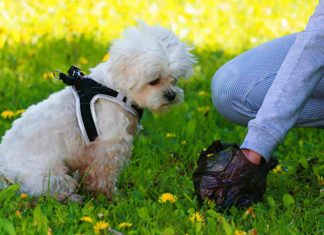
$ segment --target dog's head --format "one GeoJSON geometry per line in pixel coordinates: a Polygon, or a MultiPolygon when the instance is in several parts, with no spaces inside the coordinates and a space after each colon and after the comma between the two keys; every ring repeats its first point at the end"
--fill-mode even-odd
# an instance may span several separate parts
{"type": "Polygon", "coordinates": [[[142,108],[148,108],[152,110],[163,110],[171,104],[182,102],[183,97],[183,90],[177,86],[178,79],[192,75],[192,65],[195,61],[194,57],[189,52],[190,48],[180,41],[174,33],[166,29],[159,26],[149,26],[141,22],[138,27],[131,27],[124,31],[122,39],[114,41],[110,49],[110,58],[108,62],[109,72],[112,78],[110,80],[114,87],[119,90],[132,101],[142,108]]]}

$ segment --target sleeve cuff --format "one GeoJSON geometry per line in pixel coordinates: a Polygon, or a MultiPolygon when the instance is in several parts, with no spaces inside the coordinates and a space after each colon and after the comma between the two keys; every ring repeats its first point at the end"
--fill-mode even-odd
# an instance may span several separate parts
{"type": "Polygon", "coordinates": [[[269,161],[270,158],[273,151],[280,142],[280,141],[269,133],[264,130],[254,126],[249,126],[249,129],[247,134],[241,146],[242,149],[250,149],[260,154],[265,160],[269,161]]]}

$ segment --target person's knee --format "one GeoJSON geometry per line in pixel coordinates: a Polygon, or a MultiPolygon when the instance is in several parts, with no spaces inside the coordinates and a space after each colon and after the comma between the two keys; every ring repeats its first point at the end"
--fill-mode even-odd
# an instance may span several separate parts
{"type": "Polygon", "coordinates": [[[246,125],[250,118],[245,114],[244,101],[244,92],[241,88],[240,83],[242,80],[241,75],[235,64],[228,63],[219,69],[214,75],[212,79],[212,100],[215,107],[219,113],[227,119],[238,124],[242,125],[246,125]]]}
{"type": "Polygon", "coordinates": [[[219,112],[223,113],[224,109],[227,107],[231,108],[233,100],[236,95],[235,89],[236,91],[235,85],[232,80],[236,80],[236,76],[237,76],[233,71],[232,67],[231,69],[227,64],[217,70],[212,79],[212,100],[214,105],[219,112]]]}

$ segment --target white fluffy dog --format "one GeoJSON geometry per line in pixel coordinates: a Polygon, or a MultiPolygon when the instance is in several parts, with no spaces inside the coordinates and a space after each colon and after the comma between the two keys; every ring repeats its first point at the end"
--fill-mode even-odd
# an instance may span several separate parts
{"type": "MultiPolygon", "coordinates": [[[[76,178],[72,177],[72,172],[78,172],[83,177],[85,188],[95,193],[103,193],[110,199],[116,189],[116,182],[120,171],[127,162],[131,156],[132,143],[133,137],[137,130],[139,120],[119,104],[105,99],[98,99],[95,104],[95,123],[98,130],[98,136],[93,142],[85,143],[77,119],[75,98],[69,87],[53,94],[43,101],[35,105],[30,106],[22,116],[14,122],[12,128],[7,131],[0,146],[0,173],[10,183],[19,183],[22,191],[33,195],[50,194],[60,198],[74,195],[79,182],[76,178]]],[[[183,97],[183,91],[176,84],[178,78],[191,76],[194,57],[189,52],[190,48],[183,43],[170,31],[159,26],[148,26],[143,23],[136,27],[132,27],[124,31],[122,38],[113,42],[110,51],[110,57],[108,61],[97,65],[88,76],[97,82],[118,91],[125,96],[129,103],[153,110],[159,110],[164,109],[170,105],[181,101],[183,97]]]]}

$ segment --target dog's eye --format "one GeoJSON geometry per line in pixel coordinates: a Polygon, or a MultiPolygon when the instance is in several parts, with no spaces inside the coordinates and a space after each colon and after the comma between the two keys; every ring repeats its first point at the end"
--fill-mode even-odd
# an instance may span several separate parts
{"type": "Polygon", "coordinates": [[[158,84],[161,80],[161,79],[159,76],[158,78],[150,82],[149,85],[153,86],[158,84]]]}
{"type": "Polygon", "coordinates": [[[176,85],[176,84],[178,80],[177,78],[172,77],[171,84],[172,85],[176,85]]]}

